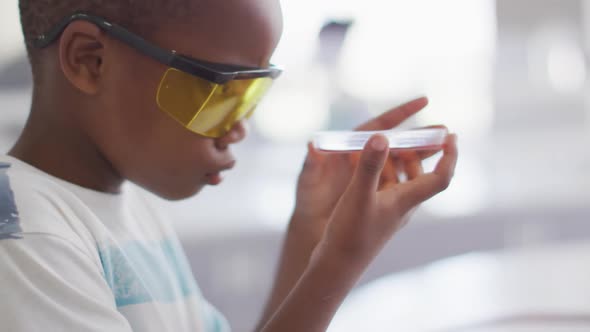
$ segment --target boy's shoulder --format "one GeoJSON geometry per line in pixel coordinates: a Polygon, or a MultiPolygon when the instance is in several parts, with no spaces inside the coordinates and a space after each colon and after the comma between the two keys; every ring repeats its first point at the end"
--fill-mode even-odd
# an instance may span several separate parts
{"type": "Polygon", "coordinates": [[[12,157],[6,156],[0,156],[0,239],[20,239],[26,234],[57,236],[70,241],[81,241],[81,236],[88,238],[90,235],[80,218],[80,212],[84,205],[73,193],[44,173],[12,157]]]}

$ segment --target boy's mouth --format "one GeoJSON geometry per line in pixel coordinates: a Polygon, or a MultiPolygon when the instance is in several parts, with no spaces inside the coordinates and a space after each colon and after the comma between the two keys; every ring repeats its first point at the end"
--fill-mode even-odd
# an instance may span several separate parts
{"type": "Polygon", "coordinates": [[[218,172],[219,173],[207,174],[206,176],[207,180],[207,184],[211,185],[212,186],[216,186],[222,183],[223,179],[222,175],[218,172]]]}
{"type": "Polygon", "coordinates": [[[223,167],[219,170],[211,173],[206,173],[207,182],[209,185],[216,186],[222,183],[223,179],[222,172],[227,171],[233,169],[236,163],[234,160],[223,167]]]}

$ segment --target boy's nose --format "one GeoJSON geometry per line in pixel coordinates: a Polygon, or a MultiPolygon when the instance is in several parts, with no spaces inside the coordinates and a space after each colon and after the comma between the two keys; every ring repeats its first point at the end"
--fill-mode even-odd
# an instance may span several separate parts
{"type": "Polygon", "coordinates": [[[246,136],[248,132],[248,125],[245,120],[241,120],[234,125],[230,131],[229,131],[223,136],[217,139],[215,143],[217,148],[221,150],[226,149],[229,145],[238,143],[243,140],[246,136]]]}

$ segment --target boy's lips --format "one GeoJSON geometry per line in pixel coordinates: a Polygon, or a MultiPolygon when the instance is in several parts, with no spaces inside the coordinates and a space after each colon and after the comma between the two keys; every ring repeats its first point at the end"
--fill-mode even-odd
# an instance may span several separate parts
{"type": "Polygon", "coordinates": [[[221,174],[223,171],[227,171],[233,169],[236,163],[236,161],[231,161],[231,162],[222,167],[215,171],[206,174],[207,181],[209,185],[219,185],[223,180],[223,178],[221,174]]]}

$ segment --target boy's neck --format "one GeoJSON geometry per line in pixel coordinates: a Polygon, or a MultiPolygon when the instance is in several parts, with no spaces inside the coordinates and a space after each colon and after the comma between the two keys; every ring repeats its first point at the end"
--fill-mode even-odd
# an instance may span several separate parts
{"type": "Polygon", "coordinates": [[[97,191],[109,193],[118,193],[123,182],[122,178],[108,161],[83,133],[71,128],[65,128],[49,116],[43,116],[52,113],[45,110],[37,110],[33,109],[25,127],[20,137],[8,154],[39,169],[51,175],[77,185],[97,191]]]}

